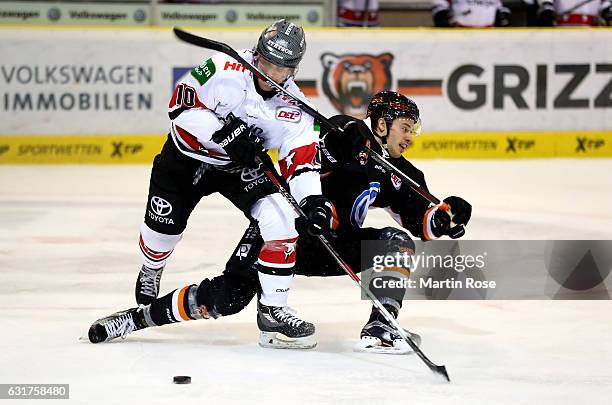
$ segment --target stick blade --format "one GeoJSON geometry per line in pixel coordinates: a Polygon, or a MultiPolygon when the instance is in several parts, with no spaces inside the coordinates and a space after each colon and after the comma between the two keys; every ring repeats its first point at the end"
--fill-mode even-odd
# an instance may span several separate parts
{"type": "Polygon", "coordinates": [[[222,52],[228,55],[233,56],[236,52],[225,44],[220,42],[215,41],[207,38],[200,37],[185,31],[177,27],[173,27],[173,31],[177,38],[187,43],[204,48],[214,50],[218,52],[222,52]]]}
{"type": "Polygon", "coordinates": [[[436,365],[431,368],[433,372],[441,376],[448,382],[450,382],[451,381],[446,369],[447,368],[443,365],[440,366],[436,365]]]}

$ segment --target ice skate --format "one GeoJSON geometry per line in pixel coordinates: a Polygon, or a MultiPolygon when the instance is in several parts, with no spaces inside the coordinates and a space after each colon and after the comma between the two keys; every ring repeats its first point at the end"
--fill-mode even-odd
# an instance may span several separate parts
{"type": "Polygon", "coordinates": [[[260,332],[259,346],[264,347],[286,349],[307,349],[314,348],[317,343],[314,337],[315,328],[313,324],[298,318],[292,310],[288,307],[279,307],[267,306],[258,302],[258,309],[257,322],[260,332]]]}
{"type": "MultiPolygon", "coordinates": [[[[366,352],[380,354],[408,354],[413,352],[412,348],[408,344],[389,323],[377,309],[373,308],[370,318],[367,323],[363,328],[360,335],[360,340],[353,350],[360,352],[366,352]]],[[[417,334],[404,329],[408,336],[419,346],[421,342],[421,337],[417,334]]],[[[397,311],[393,306],[384,305],[394,317],[397,317],[397,311]]]]}
{"type": "Polygon", "coordinates": [[[139,306],[149,305],[158,296],[162,273],[163,271],[163,267],[158,269],[153,269],[143,265],[140,271],[137,279],[135,291],[136,301],[139,306]]]}
{"type": "Polygon", "coordinates": [[[119,337],[123,339],[129,334],[137,330],[143,329],[147,327],[146,323],[142,314],[142,308],[139,307],[117,312],[94,322],[91,326],[88,333],[89,341],[92,343],[106,342],[119,337]]]}

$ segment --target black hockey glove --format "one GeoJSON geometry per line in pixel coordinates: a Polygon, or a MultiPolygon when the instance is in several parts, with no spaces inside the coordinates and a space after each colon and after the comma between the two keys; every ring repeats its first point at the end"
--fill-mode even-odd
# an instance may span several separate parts
{"type": "Polygon", "coordinates": [[[309,235],[316,236],[323,235],[329,232],[331,228],[333,207],[331,202],[326,198],[321,195],[311,195],[306,197],[301,201],[300,206],[308,218],[301,216],[297,218],[295,223],[296,229],[300,234],[308,233],[309,235]]]}
{"type": "Polygon", "coordinates": [[[443,9],[438,11],[433,14],[433,19],[435,27],[445,27],[443,28],[451,27],[451,22],[452,14],[451,10],[447,9],[443,9]]]}
{"type": "Polygon", "coordinates": [[[472,208],[470,204],[462,198],[454,196],[445,198],[444,202],[449,205],[452,216],[452,222],[456,224],[448,230],[447,235],[453,239],[457,239],[461,237],[465,234],[465,226],[469,221],[471,216],[472,208]]]}
{"type": "Polygon", "coordinates": [[[369,130],[363,121],[354,120],[348,122],[342,127],[343,131],[335,130],[331,130],[324,138],[324,146],[330,154],[342,164],[350,164],[352,160],[357,158],[364,149],[365,146],[369,146],[368,137],[369,130]]]}
{"type": "Polygon", "coordinates": [[[247,126],[247,124],[239,118],[229,115],[223,127],[217,131],[212,136],[212,141],[218,144],[223,148],[232,161],[250,167],[258,167],[256,160],[257,155],[266,163],[269,158],[263,146],[263,140],[252,133],[252,128],[247,126]]]}
{"type": "Polygon", "coordinates": [[[552,0],[550,1],[546,1],[542,2],[538,9],[537,14],[538,22],[540,26],[556,26],[556,12],[552,0]]]}
{"type": "Polygon", "coordinates": [[[471,217],[472,210],[472,206],[465,200],[459,197],[455,196],[450,196],[443,200],[450,206],[450,210],[452,214],[452,220],[455,224],[460,225],[466,225],[469,221],[471,217]]]}
{"type": "Polygon", "coordinates": [[[495,19],[494,26],[499,27],[509,27],[511,24],[510,17],[511,19],[511,12],[509,8],[505,7],[500,7],[502,8],[497,9],[495,19]]]}
{"type": "Polygon", "coordinates": [[[434,236],[439,237],[449,234],[451,219],[448,213],[442,209],[438,208],[434,213],[431,219],[431,230],[434,236]]]}

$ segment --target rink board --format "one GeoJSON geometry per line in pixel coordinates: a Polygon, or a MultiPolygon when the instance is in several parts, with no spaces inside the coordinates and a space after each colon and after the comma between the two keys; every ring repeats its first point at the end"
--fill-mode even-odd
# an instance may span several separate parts
{"type": "MultiPolygon", "coordinates": [[[[372,95],[384,89],[398,90],[414,99],[420,108],[424,132],[571,131],[599,131],[612,129],[612,29],[564,30],[561,36],[557,30],[442,30],[424,29],[402,30],[340,30],[307,27],[308,48],[295,79],[304,93],[325,117],[341,113],[357,116],[363,114],[372,95]]],[[[176,81],[209,58],[214,52],[180,42],[168,27],[155,29],[123,28],[13,28],[0,26],[0,52],[3,56],[0,75],[0,135],[57,134],[163,134],[168,128],[168,104],[176,81]]],[[[198,35],[224,42],[237,49],[252,48],[260,29],[191,28],[198,35]]],[[[216,70],[232,69],[236,65],[220,63],[216,70]]],[[[237,75],[251,73],[238,69],[237,75]]]]}
{"type": "MultiPolygon", "coordinates": [[[[555,30],[544,29],[480,30],[383,29],[373,31],[307,28],[308,52],[295,79],[304,93],[326,117],[340,113],[361,116],[372,94],[384,89],[397,90],[413,98],[419,106],[423,123],[423,134],[406,154],[413,158],[495,159],[569,157],[612,157],[612,29],[564,30],[562,36],[555,30]],[[347,92],[347,88],[363,88],[363,92],[347,92]]],[[[105,29],[101,27],[18,28],[0,27],[0,52],[6,61],[0,65],[0,163],[148,163],[160,148],[168,128],[168,102],[176,81],[211,56],[213,52],[182,43],[175,38],[169,28],[105,29]]],[[[236,48],[251,48],[259,29],[192,28],[199,35],[225,42],[236,48]]],[[[227,63],[217,69],[230,69],[233,64],[227,63]]]]}
{"type": "MultiPolygon", "coordinates": [[[[442,133],[424,134],[415,140],[415,145],[405,153],[406,158],[427,159],[506,159],[529,158],[560,158],[564,157],[579,158],[612,157],[612,131],[584,132],[551,132],[538,133],[520,132],[476,133],[442,133]]],[[[106,135],[84,136],[16,136],[0,137],[0,164],[63,163],[107,163],[111,164],[132,163],[150,163],[165,141],[166,135],[106,135]]],[[[276,151],[271,151],[272,157],[276,161],[276,151]]]]}

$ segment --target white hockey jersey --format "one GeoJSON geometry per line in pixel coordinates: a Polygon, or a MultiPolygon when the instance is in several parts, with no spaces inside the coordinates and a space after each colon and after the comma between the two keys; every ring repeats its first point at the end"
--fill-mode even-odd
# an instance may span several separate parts
{"type": "Polygon", "coordinates": [[[611,6],[611,0],[594,0],[585,3],[585,0],[554,0],[554,7],[557,14],[557,25],[562,26],[597,26],[600,13],[611,6]]]}
{"type": "MultiPolygon", "coordinates": [[[[170,132],[176,146],[184,154],[209,164],[221,166],[228,165],[231,161],[222,148],[211,140],[213,134],[223,126],[223,121],[230,113],[241,119],[249,126],[254,126],[257,134],[264,139],[264,146],[268,149],[278,149],[281,173],[288,181],[293,195],[299,203],[305,196],[322,193],[319,177],[320,166],[319,151],[319,132],[311,116],[302,112],[290,99],[278,94],[266,100],[256,91],[252,73],[234,59],[222,53],[217,53],[181,78],[177,84],[169,105],[169,114],[171,121],[170,132]]],[[[286,89],[303,100],[307,100],[293,80],[289,79],[285,84],[286,89]]],[[[252,62],[253,58],[252,50],[243,50],[239,52],[245,60],[252,62]]]]}
{"type": "Polygon", "coordinates": [[[432,12],[434,15],[441,10],[450,10],[452,16],[450,22],[452,26],[467,27],[487,27],[494,26],[497,10],[503,7],[501,0],[433,0],[432,12]]]}
{"type": "Polygon", "coordinates": [[[338,0],[337,5],[337,26],[350,27],[375,27],[379,26],[379,7],[378,0],[338,0]]]}

